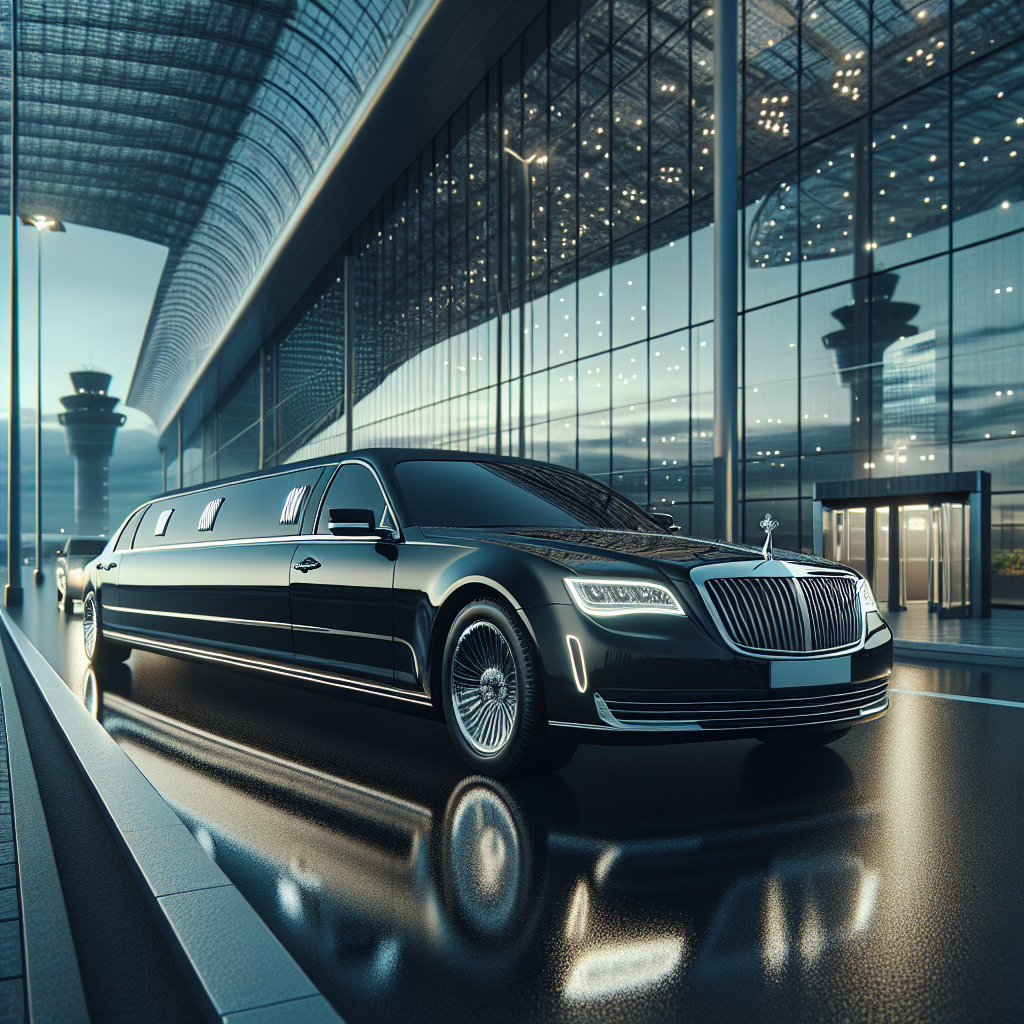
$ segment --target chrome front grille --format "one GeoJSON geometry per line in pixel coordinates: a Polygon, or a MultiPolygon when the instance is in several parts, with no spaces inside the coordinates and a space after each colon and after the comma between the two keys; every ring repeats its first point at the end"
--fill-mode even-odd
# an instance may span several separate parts
{"type": "Polygon", "coordinates": [[[705,591],[727,637],[735,647],[758,653],[804,654],[839,650],[856,645],[862,636],[861,611],[854,578],[842,575],[822,574],[796,577],[769,576],[761,577],[737,576],[710,578],[705,581],[705,591]]]}

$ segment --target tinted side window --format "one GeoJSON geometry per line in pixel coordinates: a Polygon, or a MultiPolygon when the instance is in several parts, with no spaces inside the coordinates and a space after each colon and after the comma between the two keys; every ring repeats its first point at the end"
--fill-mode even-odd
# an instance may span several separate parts
{"type": "Polygon", "coordinates": [[[154,502],[149,507],[137,531],[135,547],[144,547],[297,534],[308,496],[315,487],[323,471],[319,466],[226,485],[210,487],[188,494],[179,494],[154,502]],[[296,522],[281,523],[284,502],[288,495],[299,487],[303,495],[296,522]],[[214,528],[209,532],[199,530],[200,517],[210,502],[218,498],[225,499],[216,516],[214,528]],[[161,513],[173,508],[174,512],[167,523],[164,536],[153,535],[161,513]]]}
{"type": "Polygon", "coordinates": [[[389,525],[383,522],[386,505],[386,499],[372,472],[362,464],[350,463],[341,466],[330,486],[323,507],[317,529],[317,534],[329,534],[330,508],[363,509],[372,509],[377,525],[389,525]]]}
{"type": "Polygon", "coordinates": [[[134,512],[128,520],[118,536],[115,546],[115,550],[119,551],[131,547],[137,526],[142,518],[146,511],[146,506],[134,512]]]}

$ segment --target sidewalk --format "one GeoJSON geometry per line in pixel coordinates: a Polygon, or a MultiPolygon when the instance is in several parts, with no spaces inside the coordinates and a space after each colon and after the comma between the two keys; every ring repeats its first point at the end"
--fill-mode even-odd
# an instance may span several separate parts
{"type": "Polygon", "coordinates": [[[17,892],[16,858],[14,849],[6,733],[3,717],[2,702],[0,702],[0,1017],[10,1024],[21,1024],[25,1018],[24,968],[22,949],[21,916],[17,892]]]}
{"type": "Polygon", "coordinates": [[[993,608],[991,619],[940,619],[937,614],[929,613],[925,602],[911,604],[905,612],[891,613],[883,610],[882,614],[895,635],[895,656],[948,660],[996,662],[1007,667],[1024,667],[1024,610],[993,608]]]}

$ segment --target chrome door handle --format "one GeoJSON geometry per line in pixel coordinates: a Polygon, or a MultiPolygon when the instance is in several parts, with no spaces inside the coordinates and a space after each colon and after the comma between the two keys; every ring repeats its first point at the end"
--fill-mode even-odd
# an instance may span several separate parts
{"type": "Polygon", "coordinates": [[[321,567],[321,563],[311,556],[304,559],[300,562],[294,564],[293,568],[305,574],[309,571],[317,569],[321,567]]]}
{"type": "Polygon", "coordinates": [[[100,571],[104,571],[112,569],[117,567],[117,562],[112,562],[106,565],[100,563],[97,567],[100,571]]]}

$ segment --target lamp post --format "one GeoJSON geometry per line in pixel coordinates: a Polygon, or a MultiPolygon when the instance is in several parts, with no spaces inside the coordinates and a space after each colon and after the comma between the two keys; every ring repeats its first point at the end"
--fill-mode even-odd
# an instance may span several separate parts
{"type": "Polygon", "coordinates": [[[20,414],[17,232],[18,158],[18,0],[10,0],[10,162],[9,195],[10,228],[9,369],[7,555],[7,581],[4,593],[4,603],[8,606],[19,606],[24,602],[21,582],[20,455],[20,414]]]}
{"type": "Polygon", "coordinates": [[[65,232],[64,224],[58,220],[41,215],[21,216],[22,224],[37,228],[37,385],[36,408],[35,473],[35,518],[36,540],[36,563],[33,578],[36,585],[43,583],[42,560],[42,511],[41,488],[42,391],[41,386],[42,355],[41,302],[41,239],[43,231],[65,232]]]}

